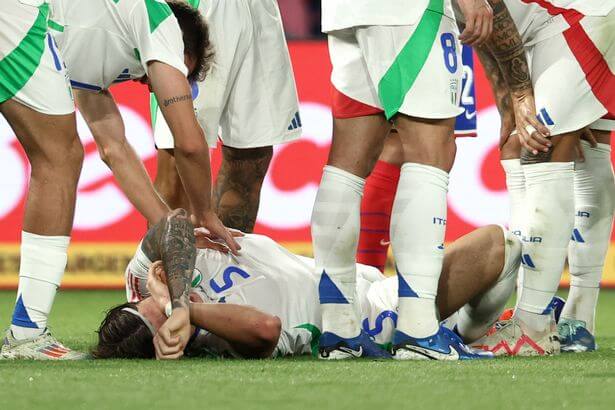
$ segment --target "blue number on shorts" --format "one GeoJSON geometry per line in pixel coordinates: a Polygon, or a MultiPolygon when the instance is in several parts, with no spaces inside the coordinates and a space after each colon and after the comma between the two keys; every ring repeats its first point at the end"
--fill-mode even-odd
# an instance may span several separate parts
{"type": "Polygon", "coordinates": [[[232,276],[234,274],[238,275],[244,279],[248,279],[250,276],[247,272],[240,268],[236,266],[228,266],[224,271],[222,275],[223,282],[225,282],[221,286],[216,283],[215,279],[212,278],[210,281],[210,287],[217,293],[221,293],[231,288],[234,284],[232,276]]]}
{"type": "Polygon", "coordinates": [[[374,327],[370,329],[369,319],[365,318],[363,322],[363,330],[371,336],[376,336],[380,334],[383,330],[383,323],[385,319],[391,319],[394,328],[396,326],[398,317],[397,313],[389,310],[385,310],[378,315],[375,320],[374,327]]]}
{"type": "Polygon", "coordinates": [[[455,73],[457,70],[457,58],[455,36],[451,33],[443,33],[441,36],[441,43],[444,53],[444,61],[446,67],[450,73],[455,73]]]}

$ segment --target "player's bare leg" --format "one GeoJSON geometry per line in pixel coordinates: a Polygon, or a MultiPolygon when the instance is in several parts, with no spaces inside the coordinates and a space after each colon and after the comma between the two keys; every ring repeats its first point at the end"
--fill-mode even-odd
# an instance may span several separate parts
{"type": "Polygon", "coordinates": [[[154,183],[154,187],[171,209],[176,209],[180,208],[189,210],[191,209],[188,197],[185,191],[177,170],[174,156],[173,155],[173,150],[165,150],[159,149],[157,152],[157,173],[154,183]]]}
{"type": "Polygon", "coordinates": [[[21,242],[21,257],[18,294],[11,327],[2,348],[1,358],[66,359],[77,358],[81,356],[64,347],[47,332],[47,320],[65,269],[75,206],[77,184],[83,160],[83,149],[77,135],[75,115],[47,115],[39,113],[14,101],[10,100],[0,105],[0,111],[8,121],[25,151],[31,166],[30,184],[25,209],[21,242]]]}
{"type": "Polygon", "coordinates": [[[419,119],[399,114],[393,119],[403,147],[404,164],[401,169],[401,173],[392,213],[391,224],[391,239],[398,275],[399,315],[396,332],[393,341],[393,353],[397,359],[421,359],[423,354],[414,352],[423,341],[437,336],[440,330],[435,303],[444,254],[444,241],[447,211],[446,197],[448,188],[448,173],[452,167],[455,158],[456,148],[453,132],[455,118],[436,120],[419,119]]]}
{"type": "Polygon", "coordinates": [[[356,255],[360,226],[360,207],[364,184],[364,180],[369,174],[381,151],[384,140],[391,126],[382,114],[377,114],[345,119],[335,118],[332,144],[327,165],[324,169],[322,178],[314,205],[311,224],[316,270],[320,274],[319,293],[322,312],[323,336],[320,341],[320,357],[337,359],[364,355],[365,346],[343,350],[338,349],[338,339],[348,340],[358,338],[362,335],[360,322],[359,307],[355,304],[356,290],[356,255]]]}
{"type": "Polygon", "coordinates": [[[471,343],[483,336],[503,311],[514,289],[521,253],[521,244],[514,234],[497,225],[490,225],[476,230],[460,238],[446,248],[442,272],[440,277],[436,302],[440,317],[449,321],[454,320],[455,329],[466,343],[471,343]]]}
{"type": "Polygon", "coordinates": [[[590,351],[596,348],[594,327],[596,306],[599,292],[599,287],[606,255],[610,241],[615,203],[615,188],[611,160],[610,131],[591,130],[597,144],[594,148],[586,141],[582,141],[583,161],[576,160],[574,176],[575,198],[575,225],[568,249],[568,257],[571,276],[571,284],[568,299],[563,309],[558,328],[562,344],[562,351],[590,351]]]}
{"type": "MultiPolygon", "coordinates": [[[[259,148],[239,149],[222,146],[223,159],[213,191],[213,205],[216,212],[225,226],[249,233],[253,231],[259,206],[261,188],[273,154],[272,146],[259,148]]],[[[158,171],[155,181],[155,187],[172,209],[180,208],[190,209],[188,199],[176,169],[172,150],[158,150],[158,171]]]]}
{"type": "Polygon", "coordinates": [[[573,181],[576,147],[581,131],[551,137],[553,147],[546,152],[533,153],[523,148],[521,156],[526,188],[525,199],[526,218],[522,233],[523,252],[522,250],[523,278],[521,285],[521,292],[513,318],[507,325],[485,339],[483,343],[486,348],[499,354],[514,355],[532,355],[559,354],[560,348],[551,307],[551,302],[559,284],[566,257],[568,243],[574,222],[574,188],[573,181]]]}
{"type": "Polygon", "coordinates": [[[222,148],[223,159],[221,167],[216,180],[213,196],[215,210],[224,225],[248,233],[253,231],[259,207],[261,188],[273,154],[273,147],[269,146],[257,148],[241,149],[224,146],[222,148]]]}

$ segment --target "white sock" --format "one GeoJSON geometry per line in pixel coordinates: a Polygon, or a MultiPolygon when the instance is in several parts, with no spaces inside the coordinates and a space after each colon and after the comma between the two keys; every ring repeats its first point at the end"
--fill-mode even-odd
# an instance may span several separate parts
{"type": "MultiPolygon", "coordinates": [[[[521,239],[523,222],[526,216],[525,205],[525,177],[523,173],[523,169],[519,159],[511,159],[507,160],[501,160],[501,165],[505,172],[507,189],[509,197],[509,230],[521,239]]],[[[523,267],[520,265],[517,277],[517,301],[521,297],[523,274],[523,267]]]]}
{"type": "Polygon", "coordinates": [[[609,144],[598,144],[597,148],[592,148],[586,141],[582,141],[585,158],[584,162],[577,162],[574,176],[575,198],[575,226],[568,250],[568,254],[571,277],[571,286],[566,304],[561,317],[585,321],[588,331],[594,334],[595,314],[599,291],[599,287],[607,251],[610,243],[610,239],[613,222],[613,212],[615,205],[615,186],[611,161],[611,150],[609,144]]]}
{"type": "Polygon", "coordinates": [[[449,177],[447,172],[434,167],[412,163],[405,163],[402,167],[397,191],[393,207],[391,221],[391,243],[397,267],[399,284],[398,292],[399,298],[399,316],[396,329],[414,337],[421,338],[436,334],[439,326],[435,302],[444,253],[444,241],[447,211],[446,199],[449,177]]]}
{"type": "Polygon", "coordinates": [[[11,330],[15,338],[22,339],[38,336],[46,329],[48,316],[67,264],[67,250],[71,237],[61,236],[42,236],[22,231],[21,254],[17,300],[12,320],[11,330]]]}
{"type": "Polygon", "coordinates": [[[521,253],[521,243],[514,233],[503,229],[503,237],[505,249],[505,256],[504,267],[497,281],[492,287],[482,294],[477,296],[459,310],[456,322],[458,332],[462,337],[466,343],[470,343],[480,338],[486,334],[488,330],[496,321],[502,313],[515,287],[517,273],[519,269],[521,253]]]}
{"type": "Polygon", "coordinates": [[[532,330],[539,332],[545,331],[550,323],[550,316],[547,309],[558,287],[566,258],[568,242],[574,225],[574,206],[573,185],[574,163],[553,162],[528,165],[523,165],[526,182],[526,200],[527,218],[522,237],[522,262],[524,266],[522,293],[517,305],[517,313],[527,320],[532,330]],[[530,319],[532,314],[538,317],[530,319]]]}
{"type": "Polygon", "coordinates": [[[322,178],[313,209],[311,228],[315,260],[316,272],[320,277],[319,294],[323,319],[323,331],[330,331],[341,337],[348,338],[357,336],[360,332],[360,316],[357,309],[354,305],[356,289],[356,254],[360,229],[360,206],[364,183],[364,179],[332,166],[325,166],[322,178]]]}

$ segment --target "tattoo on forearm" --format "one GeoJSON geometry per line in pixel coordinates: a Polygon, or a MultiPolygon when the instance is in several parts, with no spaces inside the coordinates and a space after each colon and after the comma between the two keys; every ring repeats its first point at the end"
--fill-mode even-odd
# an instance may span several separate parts
{"type": "Polygon", "coordinates": [[[510,117],[514,117],[514,113],[511,96],[506,82],[498,64],[490,50],[489,50],[484,47],[477,47],[475,50],[484,68],[494,94],[496,105],[501,116],[504,117],[508,115],[510,117]]]}
{"type": "Polygon", "coordinates": [[[176,96],[166,99],[163,100],[162,104],[165,108],[172,104],[183,101],[192,100],[192,96],[189,94],[185,94],[187,95],[176,96]]]}
{"type": "Polygon", "coordinates": [[[540,151],[535,155],[531,152],[525,148],[522,148],[521,153],[520,161],[522,165],[528,165],[542,163],[550,162],[552,156],[553,148],[551,147],[548,152],[540,151]]]}
{"type": "Polygon", "coordinates": [[[172,212],[165,218],[150,228],[142,244],[142,250],[151,261],[162,260],[167,276],[167,283],[173,307],[188,306],[191,280],[195,265],[196,251],[194,233],[194,228],[189,219],[188,213],[183,208],[172,212]]]}
{"type": "Polygon", "coordinates": [[[531,82],[529,66],[526,58],[522,40],[520,35],[508,10],[503,0],[488,0],[492,7],[494,15],[493,24],[493,34],[489,40],[488,47],[493,53],[508,85],[512,92],[529,90],[532,86],[531,82]]]}
{"type": "Polygon", "coordinates": [[[268,168],[272,155],[272,147],[267,147],[252,149],[235,149],[223,146],[223,153],[224,159],[218,175],[213,195],[215,209],[220,219],[225,226],[243,231],[248,233],[253,231],[258,210],[262,183],[268,168]]]}

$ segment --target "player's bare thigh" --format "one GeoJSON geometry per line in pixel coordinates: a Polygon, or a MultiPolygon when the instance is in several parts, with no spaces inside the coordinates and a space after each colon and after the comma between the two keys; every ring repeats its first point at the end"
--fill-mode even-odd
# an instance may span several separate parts
{"type": "Polygon", "coordinates": [[[81,151],[81,146],[77,132],[75,113],[63,115],[49,115],[40,113],[12,99],[0,104],[0,111],[7,120],[31,161],[39,159],[59,167],[66,166],[73,162],[79,162],[80,155],[74,151],[81,151]]]}
{"type": "Polygon", "coordinates": [[[504,267],[505,261],[505,240],[502,228],[495,225],[490,225],[478,229],[460,238],[446,247],[442,273],[440,277],[436,302],[442,319],[446,318],[464,305],[470,300],[492,287],[498,279],[504,267]]]}
{"type": "Polygon", "coordinates": [[[391,125],[385,118],[383,114],[370,115],[352,118],[334,118],[334,124],[332,146],[329,154],[328,165],[334,166],[363,178],[369,175],[382,150],[385,138],[390,131],[391,125]]]}
{"type": "Polygon", "coordinates": [[[69,235],[72,226],[77,184],[83,160],[83,149],[78,137],[74,113],[63,115],[49,115],[40,113],[13,100],[0,104],[0,111],[8,121],[25,151],[31,166],[31,178],[23,225],[23,230],[43,235],[69,235]]]}

